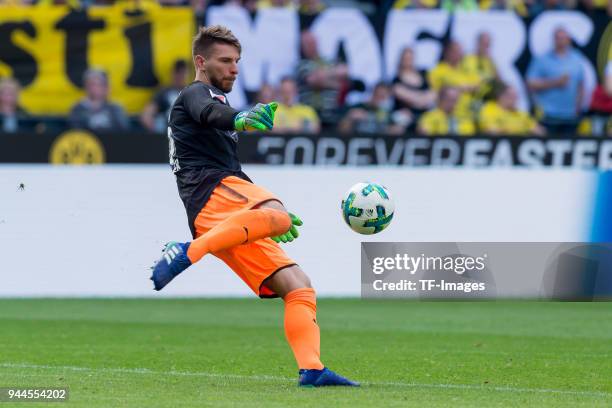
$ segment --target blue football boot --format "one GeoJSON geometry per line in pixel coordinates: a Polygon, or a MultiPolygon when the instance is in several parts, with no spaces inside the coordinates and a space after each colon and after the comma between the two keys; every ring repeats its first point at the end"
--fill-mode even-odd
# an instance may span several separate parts
{"type": "Polygon", "coordinates": [[[322,370],[312,369],[299,369],[299,380],[298,385],[302,387],[340,386],[353,386],[358,387],[360,384],[347,379],[324,367],[322,370]]]}
{"type": "Polygon", "coordinates": [[[165,247],[163,251],[163,255],[159,261],[152,268],[153,272],[151,278],[154,284],[154,288],[157,292],[162,289],[177,276],[192,264],[187,255],[187,251],[190,243],[169,242],[165,247]]]}

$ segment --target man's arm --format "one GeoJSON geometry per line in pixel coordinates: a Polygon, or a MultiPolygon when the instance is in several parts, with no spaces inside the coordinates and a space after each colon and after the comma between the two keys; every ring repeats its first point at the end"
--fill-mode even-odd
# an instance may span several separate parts
{"type": "Polygon", "coordinates": [[[208,89],[203,86],[192,86],[185,89],[182,94],[184,105],[193,120],[203,125],[208,125],[221,130],[234,130],[234,118],[238,112],[234,109],[213,98],[209,93],[208,89]]]}
{"type": "Polygon", "coordinates": [[[149,130],[149,131],[153,131],[155,127],[155,117],[158,112],[157,104],[150,102],[144,109],[140,116],[140,121],[143,127],[149,130]]]}
{"type": "Polygon", "coordinates": [[[192,118],[201,124],[206,125],[222,130],[251,131],[269,130],[273,128],[274,113],[277,107],[277,103],[273,102],[269,104],[258,104],[249,110],[243,111],[238,111],[222,103],[218,100],[213,98],[208,94],[207,90],[196,87],[191,87],[185,91],[183,96],[185,105],[192,118]]]}
{"type": "Polygon", "coordinates": [[[532,92],[538,92],[566,86],[569,80],[569,76],[566,74],[556,78],[547,78],[544,67],[544,63],[541,59],[537,59],[532,61],[528,68],[527,75],[527,81],[528,89],[532,92]]]}
{"type": "Polygon", "coordinates": [[[536,78],[528,79],[528,88],[533,92],[537,92],[560,87],[564,87],[567,83],[569,79],[568,75],[565,74],[557,78],[550,79],[536,78]]]}
{"type": "Polygon", "coordinates": [[[205,105],[200,114],[200,124],[207,124],[215,128],[223,130],[235,130],[234,123],[234,119],[239,112],[232,108],[219,102],[214,101],[206,105],[205,105]]]}

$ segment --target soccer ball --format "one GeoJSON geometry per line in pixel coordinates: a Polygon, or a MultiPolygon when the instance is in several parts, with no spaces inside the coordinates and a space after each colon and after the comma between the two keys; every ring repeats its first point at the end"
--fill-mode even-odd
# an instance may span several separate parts
{"type": "Polygon", "coordinates": [[[358,183],[349,189],[341,203],[342,216],[348,226],[357,233],[370,235],[377,233],[385,229],[390,223],[393,217],[394,211],[394,203],[388,191],[384,186],[374,183],[358,183]]]}

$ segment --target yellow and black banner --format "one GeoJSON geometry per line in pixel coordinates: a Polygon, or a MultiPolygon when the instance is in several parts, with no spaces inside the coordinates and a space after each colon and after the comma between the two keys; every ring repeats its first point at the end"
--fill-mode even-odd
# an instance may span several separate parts
{"type": "Polygon", "coordinates": [[[120,104],[131,114],[138,113],[149,100],[156,89],[169,83],[173,63],[179,59],[191,60],[191,39],[195,31],[194,15],[191,9],[179,7],[164,8],[152,2],[143,2],[137,9],[131,4],[120,3],[113,6],[82,9],[73,9],[67,6],[40,5],[27,7],[15,6],[0,6],[0,77],[12,76],[18,80],[23,87],[20,99],[21,106],[32,115],[65,115],[83,95],[83,73],[89,68],[103,69],[108,73],[111,87],[111,99],[120,104]]]}

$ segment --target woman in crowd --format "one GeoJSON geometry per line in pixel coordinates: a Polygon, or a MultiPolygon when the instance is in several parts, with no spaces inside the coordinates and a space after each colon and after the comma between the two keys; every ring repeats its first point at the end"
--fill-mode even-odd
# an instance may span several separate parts
{"type": "Polygon", "coordinates": [[[410,48],[405,48],[401,53],[397,76],[394,78],[392,91],[395,99],[395,111],[409,110],[416,118],[429,109],[435,104],[436,94],[429,87],[424,71],[417,70],[414,64],[414,51],[410,48]]]}

